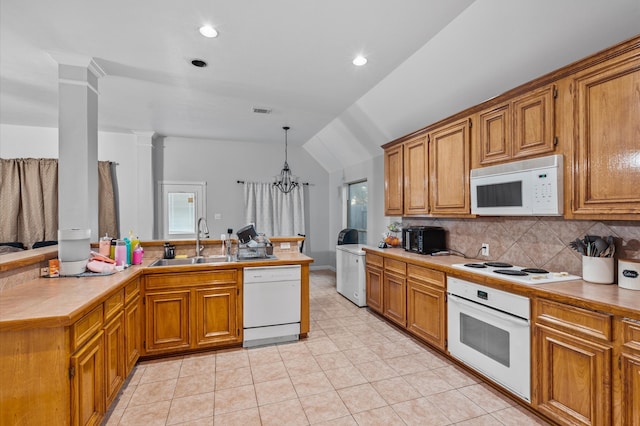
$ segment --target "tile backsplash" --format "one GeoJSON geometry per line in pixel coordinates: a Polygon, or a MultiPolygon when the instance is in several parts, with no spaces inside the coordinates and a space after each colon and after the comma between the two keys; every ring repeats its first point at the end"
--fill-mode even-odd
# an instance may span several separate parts
{"type": "Polygon", "coordinates": [[[403,226],[442,226],[447,232],[447,246],[473,258],[502,261],[518,265],[542,268],[553,271],[563,271],[582,276],[582,256],[568,246],[569,242],[577,238],[582,238],[586,235],[613,236],[616,242],[616,259],[640,259],[640,222],[632,221],[601,221],[567,220],[557,217],[488,217],[471,219],[437,219],[403,218],[403,226]],[[490,256],[484,257],[479,254],[482,243],[489,243],[490,256]]]}

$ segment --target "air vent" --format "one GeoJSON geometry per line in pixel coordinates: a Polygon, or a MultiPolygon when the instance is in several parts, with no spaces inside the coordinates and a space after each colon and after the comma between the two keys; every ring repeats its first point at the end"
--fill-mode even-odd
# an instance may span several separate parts
{"type": "Polygon", "coordinates": [[[273,111],[271,109],[267,108],[257,107],[253,107],[252,109],[253,113],[260,114],[269,114],[273,111]]]}

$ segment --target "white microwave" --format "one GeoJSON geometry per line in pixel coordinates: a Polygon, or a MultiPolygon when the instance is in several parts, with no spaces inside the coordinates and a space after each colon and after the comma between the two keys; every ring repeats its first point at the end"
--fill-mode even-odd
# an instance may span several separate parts
{"type": "Polygon", "coordinates": [[[470,182],[471,186],[471,213],[479,215],[498,216],[561,216],[563,212],[563,158],[561,154],[513,162],[471,170],[470,182]]]}

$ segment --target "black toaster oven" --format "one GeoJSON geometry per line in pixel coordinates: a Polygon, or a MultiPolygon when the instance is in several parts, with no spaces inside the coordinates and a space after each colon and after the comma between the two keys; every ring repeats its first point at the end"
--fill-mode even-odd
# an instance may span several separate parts
{"type": "Polygon", "coordinates": [[[446,243],[445,230],[441,227],[419,226],[414,226],[403,229],[403,246],[406,251],[422,254],[431,254],[437,252],[446,250],[446,243]]]}

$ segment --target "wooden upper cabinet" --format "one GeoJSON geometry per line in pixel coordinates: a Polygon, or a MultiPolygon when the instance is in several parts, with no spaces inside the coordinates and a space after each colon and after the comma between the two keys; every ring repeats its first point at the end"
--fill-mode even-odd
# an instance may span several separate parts
{"type": "Polygon", "coordinates": [[[428,196],[429,192],[428,149],[427,137],[426,134],[415,138],[403,144],[404,156],[404,168],[403,172],[404,186],[404,207],[403,211],[404,215],[425,215],[429,213],[429,200],[428,196]]]}
{"type": "Polygon", "coordinates": [[[485,165],[509,160],[512,154],[511,135],[510,104],[504,103],[479,113],[478,122],[477,141],[475,144],[480,153],[480,164],[485,165]]]}
{"type": "Polygon", "coordinates": [[[555,147],[554,121],[555,113],[554,100],[557,94],[555,85],[551,85],[529,92],[516,98],[512,103],[513,125],[513,155],[514,159],[544,154],[553,152],[555,147]]]}
{"type": "Polygon", "coordinates": [[[455,215],[470,214],[469,174],[470,170],[470,131],[471,123],[470,119],[464,119],[433,130],[429,135],[430,177],[430,195],[431,215],[455,215]]]}
{"type": "Polygon", "coordinates": [[[399,216],[403,214],[403,145],[398,145],[393,147],[386,149],[384,155],[384,165],[385,215],[394,216],[399,216]]]}
{"type": "Polygon", "coordinates": [[[475,148],[479,154],[479,162],[481,166],[545,154],[553,152],[555,148],[555,104],[556,90],[555,85],[549,85],[526,93],[482,111],[478,115],[475,148]]]}
{"type": "Polygon", "coordinates": [[[574,92],[573,197],[572,212],[574,216],[589,215],[638,215],[640,210],[640,52],[636,51],[626,56],[615,58],[576,74],[573,78],[572,85],[574,92]]]}

